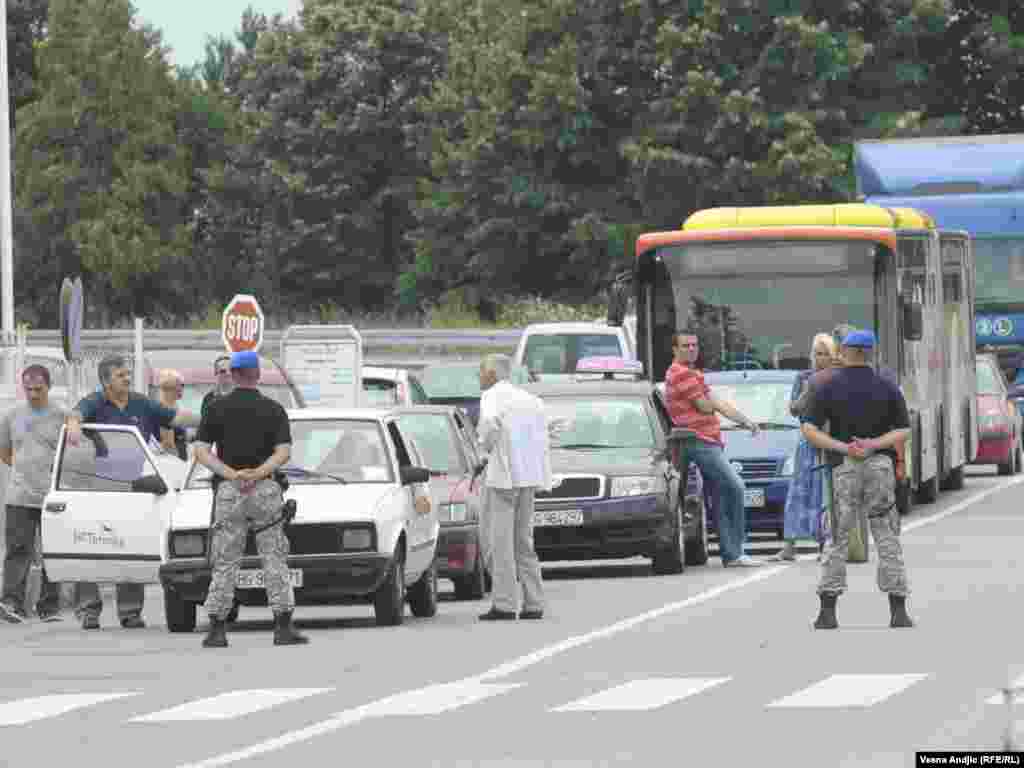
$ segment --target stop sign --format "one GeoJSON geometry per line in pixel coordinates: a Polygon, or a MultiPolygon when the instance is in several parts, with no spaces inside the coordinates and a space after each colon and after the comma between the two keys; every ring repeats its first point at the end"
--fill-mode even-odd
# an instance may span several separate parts
{"type": "Polygon", "coordinates": [[[261,346],[264,326],[264,317],[257,301],[253,296],[240,294],[235,296],[224,310],[222,320],[222,338],[226,348],[229,352],[250,351],[258,351],[261,346]]]}

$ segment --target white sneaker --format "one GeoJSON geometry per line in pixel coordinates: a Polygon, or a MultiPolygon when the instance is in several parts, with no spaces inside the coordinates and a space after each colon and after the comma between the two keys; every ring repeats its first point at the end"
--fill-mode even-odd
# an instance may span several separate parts
{"type": "Polygon", "coordinates": [[[760,560],[756,560],[747,555],[743,555],[735,560],[723,563],[724,567],[759,567],[763,564],[760,560]]]}

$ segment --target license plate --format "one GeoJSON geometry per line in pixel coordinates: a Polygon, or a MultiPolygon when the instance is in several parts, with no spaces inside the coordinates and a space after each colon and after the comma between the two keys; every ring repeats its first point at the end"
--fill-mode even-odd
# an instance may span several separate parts
{"type": "Polygon", "coordinates": [[[539,510],[534,512],[533,519],[533,526],[578,526],[583,524],[583,514],[582,510],[574,509],[568,510],[539,510]]]}
{"type": "Polygon", "coordinates": [[[746,489],[744,492],[744,504],[748,507],[763,507],[765,504],[765,495],[763,489],[746,489]]]}
{"type": "MultiPolygon", "coordinates": [[[[265,589],[264,574],[263,570],[240,570],[237,575],[236,588],[245,589],[265,589]]],[[[293,588],[299,588],[303,586],[303,571],[300,569],[291,569],[289,570],[291,584],[293,588]]]]}

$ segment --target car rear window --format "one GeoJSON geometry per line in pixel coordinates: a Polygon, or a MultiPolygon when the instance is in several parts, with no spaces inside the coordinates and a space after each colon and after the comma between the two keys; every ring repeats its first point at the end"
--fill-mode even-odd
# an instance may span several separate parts
{"type": "Polygon", "coordinates": [[[528,370],[540,374],[570,374],[574,372],[580,359],[597,356],[624,356],[618,335],[610,333],[563,333],[559,334],[541,334],[531,335],[527,340],[523,361],[528,370]]]}

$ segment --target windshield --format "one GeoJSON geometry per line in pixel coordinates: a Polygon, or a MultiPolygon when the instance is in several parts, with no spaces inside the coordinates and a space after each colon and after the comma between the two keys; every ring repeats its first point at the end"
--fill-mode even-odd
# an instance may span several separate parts
{"type": "Polygon", "coordinates": [[[989,361],[979,361],[976,366],[977,380],[977,388],[978,394],[987,395],[1002,395],[1002,390],[1000,386],[999,374],[995,367],[989,361]]]}
{"type": "MultiPolygon", "coordinates": [[[[215,388],[215,383],[187,383],[184,387],[184,392],[176,407],[199,413],[204,396],[215,388]]],[[[288,410],[297,407],[291,390],[286,384],[267,384],[261,383],[257,386],[262,394],[276,401],[288,410]]],[[[151,385],[149,389],[149,394],[151,398],[159,401],[160,393],[159,386],[151,385]]]]}
{"type": "Polygon", "coordinates": [[[527,340],[523,362],[529,371],[538,374],[571,374],[575,372],[578,361],[583,358],[597,356],[626,356],[616,333],[553,333],[551,334],[531,334],[527,340]]]}
{"type": "Polygon", "coordinates": [[[627,399],[601,398],[556,397],[544,399],[545,412],[549,423],[550,443],[552,448],[576,449],[597,448],[655,448],[655,438],[645,400],[638,398],[627,399]]]}
{"type": "Polygon", "coordinates": [[[450,420],[446,414],[422,413],[424,414],[402,414],[398,419],[401,430],[412,438],[430,470],[447,474],[462,474],[468,470],[458,444],[458,439],[450,420]]]}
{"type": "Polygon", "coordinates": [[[697,367],[710,371],[809,367],[808,352],[814,334],[821,332],[829,333],[839,323],[874,329],[874,268],[876,251],[888,252],[874,243],[863,241],[814,242],[767,242],[743,241],[695,243],[662,248],[658,254],[669,270],[675,302],[675,328],[696,328],[701,347],[697,367]]]}
{"type": "Polygon", "coordinates": [[[1008,237],[975,237],[974,248],[976,267],[976,301],[979,306],[993,303],[1010,304],[1019,304],[1024,298],[1024,235],[1016,238],[1008,237]]]}
{"type": "MultiPolygon", "coordinates": [[[[784,426],[799,428],[799,421],[789,413],[789,406],[792,384],[788,382],[746,382],[727,385],[709,382],[712,393],[717,397],[732,404],[743,414],[758,424],[784,426]]],[[[725,427],[732,424],[731,420],[723,416],[725,427]]]]}
{"type": "MultiPolygon", "coordinates": [[[[432,399],[446,399],[453,398],[470,399],[479,398],[481,394],[479,382],[479,365],[439,365],[426,368],[422,374],[421,383],[428,397],[432,399]]],[[[513,365],[511,369],[511,383],[521,386],[529,382],[528,370],[522,366],[513,365]]]]}
{"type": "MultiPolygon", "coordinates": [[[[287,476],[292,485],[302,484],[336,483],[329,475],[335,475],[350,483],[392,483],[394,475],[384,436],[376,420],[304,419],[291,421],[292,446],[290,462],[284,468],[295,467],[298,471],[287,476]],[[326,475],[304,475],[302,471],[326,475]]],[[[209,483],[209,471],[197,463],[190,476],[187,487],[207,487],[209,483]]]]}

